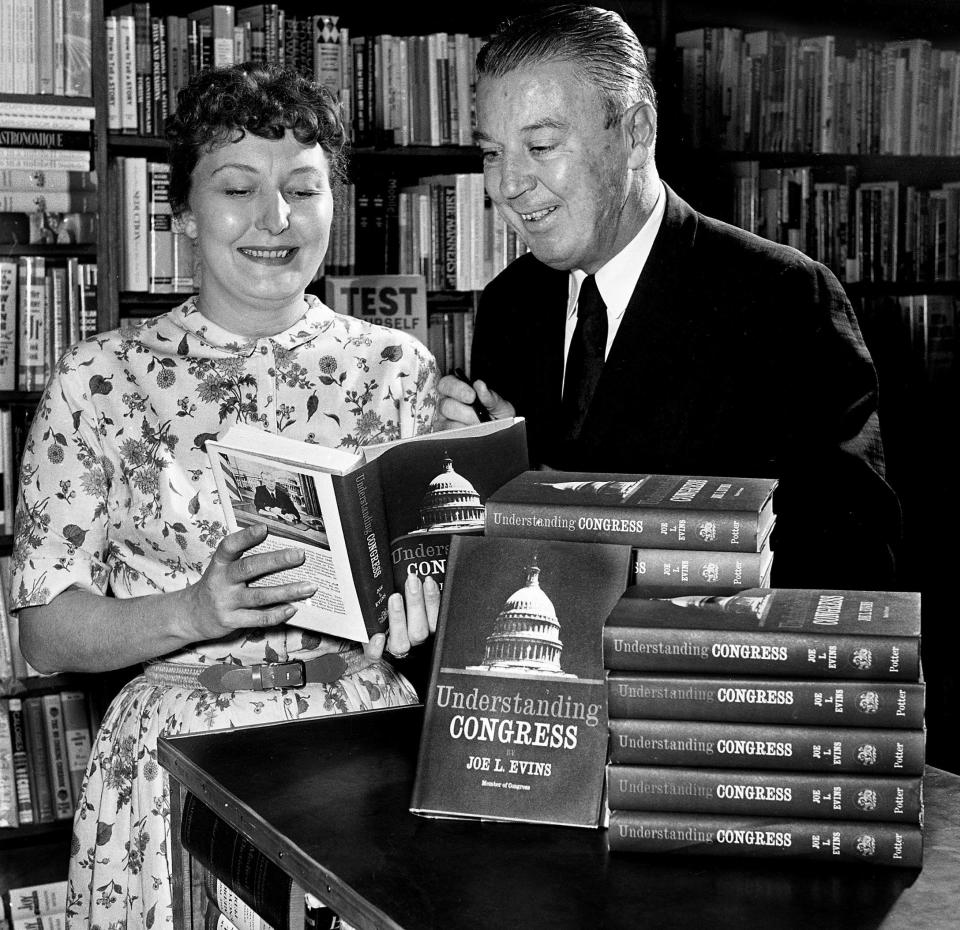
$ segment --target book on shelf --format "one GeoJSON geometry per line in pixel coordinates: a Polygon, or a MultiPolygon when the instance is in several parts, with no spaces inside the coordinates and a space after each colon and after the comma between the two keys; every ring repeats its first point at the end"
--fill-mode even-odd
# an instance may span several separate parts
{"type": "Polygon", "coordinates": [[[9,889],[7,895],[9,902],[8,916],[13,921],[32,918],[62,915],[66,909],[68,884],[66,880],[22,886],[9,889]]]}
{"type": "Polygon", "coordinates": [[[174,289],[174,235],[172,210],[169,200],[170,166],[167,162],[147,161],[147,179],[149,195],[147,207],[147,290],[151,293],[172,293],[174,289]]]}
{"type": "MultiPolygon", "coordinates": [[[[49,169],[84,172],[89,172],[92,168],[92,157],[90,149],[55,149],[46,146],[43,141],[39,141],[39,147],[6,146],[0,148],[0,169],[33,170],[45,170],[49,169]]],[[[22,130],[10,130],[10,132],[25,132],[22,130]]]]}
{"type": "Polygon", "coordinates": [[[762,677],[711,676],[608,671],[607,676],[609,717],[730,722],[920,729],[924,722],[925,682],[803,679],[762,677]]]}
{"type": "Polygon", "coordinates": [[[44,188],[33,190],[8,190],[0,189],[0,212],[19,213],[17,212],[29,213],[37,211],[44,211],[64,213],[75,212],[96,212],[99,208],[99,200],[97,192],[50,191],[44,188]]]}
{"type": "MultiPolygon", "coordinates": [[[[248,839],[223,820],[192,793],[188,793],[184,799],[180,827],[180,838],[183,849],[205,870],[200,883],[206,888],[211,881],[222,883],[225,893],[213,899],[228,905],[227,891],[236,897],[273,930],[299,930],[304,927],[306,909],[303,889],[283,870],[269,859],[248,839]]],[[[240,914],[239,904],[234,912],[240,914]]],[[[246,930],[238,924],[238,930],[246,930]]]]}
{"type": "Polygon", "coordinates": [[[325,303],[337,312],[359,318],[375,324],[404,331],[418,339],[422,344],[427,345],[427,292],[425,280],[421,275],[393,275],[341,276],[327,275],[325,279],[325,303]]]}
{"type": "Polygon", "coordinates": [[[916,682],[920,676],[921,597],[919,593],[752,588],[727,596],[687,595],[661,599],[644,597],[641,589],[629,588],[614,608],[605,624],[603,636],[605,667],[612,669],[693,674],[720,674],[849,679],[892,679],[916,682]]]}
{"type": "Polygon", "coordinates": [[[59,692],[62,710],[63,733],[66,750],[66,760],[72,798],[75,806],[79,801],[84,777],[92,746],[92,735],[87,694],[81,690],[69,689],[59,692]]]}
{"type": "Polygon", "coordinates": [[[42,700],[40,696],[32,695],[22,699],[24,729],[26,741],[31,798],[37,813],[36,823],[48,823],[58,819],[58,813],[55,808],[52,784],[50,776],[50,766],[42,700]]]}
{"type": "Polygon", "coordinates": [[[0,828],[17,828],[20,823],[18,811],[17,790],[17,774],[15,769],[13,743],[9,715],[8,702],[6,698],[0,696],[0,828]]]}
{"type": "Polygon", "coordinates": [[[146,292],[149,288],[148,249],[149,236],[148,229],[149,219],[148,215],[150,194],[148,178],[148,158],[139,156],[119,156],[116,160],[116,171],[122,195],[121,217],[122,269],[121,286],[124,290],[146,292]]]}
{"type": "Polygon", "coordinates": [[[22,698],[10,696],[6,702],[9,719],[18,817],[20,825],[38,823],[38,813],[31,790],[29,751],[27,741],[22,698]]]}
{"type": "Polygon", "coordinates": [[[18,321],[17,349],[18,365],[18,389],[27,391],[42,390],[46,380],[46,354],[47,326],[46,259],[42,256],[21,256],[18,260],[18,321]]]}
{"type": "Polygon", "coordinates": [[[237,425],[206,443],[229,531],[259,523],[268,527],[268,537],[254,552],[297,546],[307,553],[303,566],[274,574],[264,583],[275,584],[287,580],[312,580],[321,586],[312,598],[298,603],[298,611],[291,623],[363,642],[386,629],[388,596],[402,587],[407,573],[435,577],[441,585],[450,535],[483,532],[483,494],[528,466],[524,420],[516,418],[364,447],[357,452],[328,448],[237,425]]]}
{"type": "Polygon", "coordinates": [[[732,768],[916,775],[922,775],[925,759],[925,730],[842,727],[826,725],[794,726],[790,725],[631,718],[611,718],[609,759],[613,764],[732,768]]]}
{"type": "Polygon", "coordinates": [[[609,764],[607,768],[607,804],[611,810],[660,811],[801,818],[884,821],[889,823],[920,824],[922,820],[922,775],[802,772],[791,770],[770,771],[766,770],[609,764]]]}
{"type": "Polygon", "coordinates": [[[720,596],[733,594],[745,588],[765,587],[769,583],[774,554],[768,539],[759,552],[683,549],[647,548],[634,548],[632,556],[631,583],[637,587],[638,592],[648,597],[666,597],[676,595],[720,596]]]}
{"type": "Polygon", "coordinates": [[[625,546],[516,539],[458,537],[452,543],[447,585],[443,596],[410,809],[423,816],[533,822],[584,827],[599,826],[607,743],[607,718],[599,631],[604,619],[625,587],[630,548],[625,546]]]}
{"type": "Polygon", "coordinates": [[[504,485],[488,500],[486,530],[487,535],[532,538],[624,543],[637,547],[759,552],[774,525],[774,495],[777,479],[647,474],[610,474],[530,470],[504,485]]]}
{"type": "Polygon", "coordinates": [[[16,357],[17,311],[18,264],[17,259],[0,257],[0,390],[16,390],[17,378],[16,357]]]}
{"type": "Polygon", "coordinates": [[[63,726],[61,701],[59,693],[54,692],[41,695],[43,713],[44,731],[47,744],[48,773],[50,781],[52,802],[56,819],[73,819],[74,807],[63,726]]]}
{"type": "MultiPolygon", "coordinates": [[[[265,920],[230,887],[201,865],[194,863],[192,868],[201,872],[200,878],[206,898],[204,913],[204,930],[277,930],[265,920]]],[[[336,915],[312,895],[308,894],[294,881],[290,887],[289,927],[299,930],[339,930],[340,922],[336,915]]]]}
{"type": "Polygon", "coordinates": [[[699,856],[744,856],[777,859],[819,860],[829,864],[848,863],[919,868],[922,864],[923,844],[922,828],[918,825],[878,822],[781,818],[766,816],[721,816],[698,813],[629,811],[611,810],[608,818],[607,840],[610,851],[699,856]]]}
{"type": "Polygon", "coordinates": [[[66,930],[66,913],[60,913],[58,914],[38,915],[18,919],[11,922],[9,930],[66,930]]]}

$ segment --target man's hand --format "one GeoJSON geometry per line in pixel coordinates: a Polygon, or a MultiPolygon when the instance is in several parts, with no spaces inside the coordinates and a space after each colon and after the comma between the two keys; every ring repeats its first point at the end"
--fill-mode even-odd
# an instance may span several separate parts
{"type": "Polygon", "coordinates": [[[494,419],[510,418],[517,414],[513,405],[488,388],[482,380],[475,381],[472,387],[451,375],[447,375],[439,380],[438,389],[442,399],[439,408],[439,414],[435,422],[435,429],[442,430],[478,424],[479,419],[470,405],[477,398],[486,407],[494,419]]]}

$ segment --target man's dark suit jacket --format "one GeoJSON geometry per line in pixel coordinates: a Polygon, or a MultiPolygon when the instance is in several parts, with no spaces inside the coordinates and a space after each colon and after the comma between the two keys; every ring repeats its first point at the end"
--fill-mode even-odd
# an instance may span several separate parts
{"type": "Polygon", "coordinates": [[[698,213],[669,189],[661,227],[613,343],[578,442],[564,444],[559,424],[568,272],[552,270],[528,254],[515,261],[484,289],[477,314],[470,376],[482,379],[526,417],[532,465],[582,471],[776,477],[773,585],[878,590],[894,587],[893,551],[900,534],[900,503],[885,480],[875,371],[847,297],[831,271],[802,254],[698,213]]]}

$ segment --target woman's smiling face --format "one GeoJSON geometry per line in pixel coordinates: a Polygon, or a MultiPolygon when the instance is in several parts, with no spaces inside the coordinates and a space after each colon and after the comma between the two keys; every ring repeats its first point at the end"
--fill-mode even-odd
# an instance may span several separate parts
{"type": "Polygon", "coordinates": [[[304,313],[303,293],[317,271],[327,247],[333,210],[333,199],[326,153],[319,144],[301,145],[288,129],[281,140],[265,139],[248,133],[239,141],[221,145],[201,155],[192,173],[188,209],[181,218],[183,229],[195,241],[201,266],[200,307],[206,316],[230,332],[250,336],[273,335],[289,327],[304,313]]]}

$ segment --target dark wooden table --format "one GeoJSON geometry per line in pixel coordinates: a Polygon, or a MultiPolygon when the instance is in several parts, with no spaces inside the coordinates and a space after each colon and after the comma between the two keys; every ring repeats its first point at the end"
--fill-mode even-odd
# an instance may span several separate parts
{"type": "Polygon", "coordinates": [[[960,777],[929,767],[925,776],[926,808],[925,863],[922,871],[820,863],[607,854],[604,830],[424,819],[408,813],[422,711],[415,707],[160,740],[159,760],[170,774],[175,878],[186,894],[176,903],[176,928],[189,927],[189,863],[179,846],[179,811],[185,792],[193,792],[297,880],[357,927],[453,930],[624,928],[750,930],[897,928],[932,930],[960,927],[960,777]]]}

